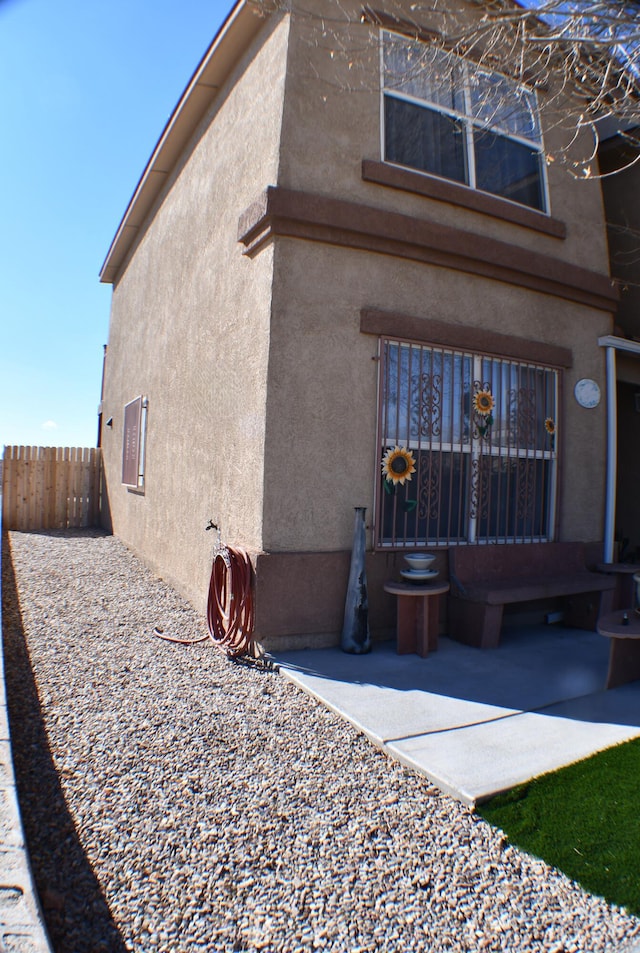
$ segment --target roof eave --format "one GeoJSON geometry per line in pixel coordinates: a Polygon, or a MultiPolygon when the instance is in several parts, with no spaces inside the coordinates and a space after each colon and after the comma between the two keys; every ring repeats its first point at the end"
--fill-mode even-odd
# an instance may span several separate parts
{"type": "Polygon", "coordinates": [[[100,272],[100,282],[114,283],[121,267],[147,216],[183,150],[217,93],[240,58],[260,29],[265,17],[265,7],[249,0],[238,0],[225,20],[195,71],[171,115],[139,180],[112,242],[100,272]]]}

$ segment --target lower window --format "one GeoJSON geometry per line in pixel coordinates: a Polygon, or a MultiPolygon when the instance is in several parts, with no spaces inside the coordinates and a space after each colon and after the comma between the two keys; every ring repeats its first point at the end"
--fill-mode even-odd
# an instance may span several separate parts
{"type": "Polygon", "coordinates": [[[380,415],[379,419],[380,475],[378,490],[376,543],[380,548],[497,541],[542,541],[552,539],[555,513],[557,434],[557,372],[554,368],[383,338],[381,342],[380,415]]]}
{"type": "Polygon", "coordinates": [[[141,396],[126,404],[124,410],[122,469],[122,483],[127,487],[140,490],[144,490],[146,428],[147,422],[148,401],[141,396]]]}

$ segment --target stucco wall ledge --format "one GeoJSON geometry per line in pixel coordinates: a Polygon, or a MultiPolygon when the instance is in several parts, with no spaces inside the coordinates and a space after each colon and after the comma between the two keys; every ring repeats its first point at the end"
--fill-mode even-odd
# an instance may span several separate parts
{"type": "Polygon", "coordinates": [[[290,237],[403,258],[473,274],[551,295],[609,313],[615,312],[619,294],[611,277],[520,246],[433,221],[341,199],[270,185],[239,217],[238,241],[244,245],[243,254],[253,256],[275,236],[290,237]]]}

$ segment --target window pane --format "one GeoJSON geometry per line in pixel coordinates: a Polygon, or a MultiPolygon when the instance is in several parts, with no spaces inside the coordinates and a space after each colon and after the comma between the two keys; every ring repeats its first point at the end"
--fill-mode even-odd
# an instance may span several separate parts
{"type": "Polygon", "coordinates": [[[462,88],[462,68],[458,58],[427,44],[410,40],[397,34],[385,33],[383,41],[384,74],[383,79],[384,88],[388,90],[396,90],[452,111],[464,111],[464,96],[462,88]]]}
{"type": "Polygon", "coordinates": [[[551,485],[550,461],[541,459],[490,457],[480,457],[473,479],[476,483],[473,496],[477,501],[477,540],[510,539],[538,540],[547,538],[549,519],[549,505],[551,485]]]}
{"type": "Polygon", "coordinates": [[[411,456],[416,470],[402,483],[394,479],[391,466],[386,477],[378,470],[378,542],[384,545],[419,545],[465,541],[473,543],[495,540],[543,540],[551,537],[555,496],[557,372],[553,368],[426,345],[384,339],[381,364],[380,462],[395,446],[411,456]]]}
{"type": "Polygon", "coordinates": [[[477,188],[509,199],[539,210],[544,210],[545,206],[542,184],[541,167],[541,158],[539,153],[522,144],[488,131],[474,129],[474,140],[477,188]]]}
{"type": "Polygon", "coordinates": [[[465,139],[463,125],[444,114],[390,96],[385,96],[385,156],[386,160],[461,182],[466,182],[465,139]]]}
{"type": "Polygon", "coordinates": [[[469,355],[411,344],[385,342],[384,358],[382,438],[385,446],[426,444],[433,445],[442,443],[469,445],[471,438],[470,412],[472,383],[472,361],[469,355]]]}
{"type": "Polygon", "coordinates": [[[556,376],[554,371],[536,366],[512,363],[498,359],[483,358],[481,368],[482,386],[488,386],[495,400],[492,416],[491,440],[493,447],[498,447],[526,450],[545,451],[551,449],[550,432],[555,432],[556,376]]]}
{"type": "Polygon", "coordinates": [[[469,454],[421,451],[415,454],[417,472],[403,486],[397,485],[392,491],[381,479],[382,517],[382,541],[389,543],[423,545],[429,542],[448,541],[459,541],[465,538],[468,514],[466,489],[468,482],[469,454]]]}
{"type": "Polygon", "coordinates": [[[470,65],[471,114],[474,118],[498,127],[508,134],[540,142],[540,132],[537,115],[537,108],[534,93],[524,89],[506,77],[496,74],[489,74],[478,71],[474,72],[470,65]]]}

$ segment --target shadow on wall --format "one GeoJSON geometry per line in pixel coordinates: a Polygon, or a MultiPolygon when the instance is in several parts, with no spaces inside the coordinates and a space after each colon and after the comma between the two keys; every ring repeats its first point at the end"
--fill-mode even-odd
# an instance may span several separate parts
{"type": "Polygon", "coordinates": [[[58,953],[126,953],[126,949],[79,840],[72,819],[67,810],[64,797],[52,759],[26,646],[9,545],[5,532],[2,541],[3,626],[5,658],[5,675],[18,799],[35,882],[52,944],[58,953]]]}
{"type": "Polygon", "coordinates": [[[113,534],[113,526],[112,521],[108,487],[105,476],[104,457],[103,458],[103,464],[101,474],[101,489],[100,512],[100,526],[108,533],[113,534]]]}

